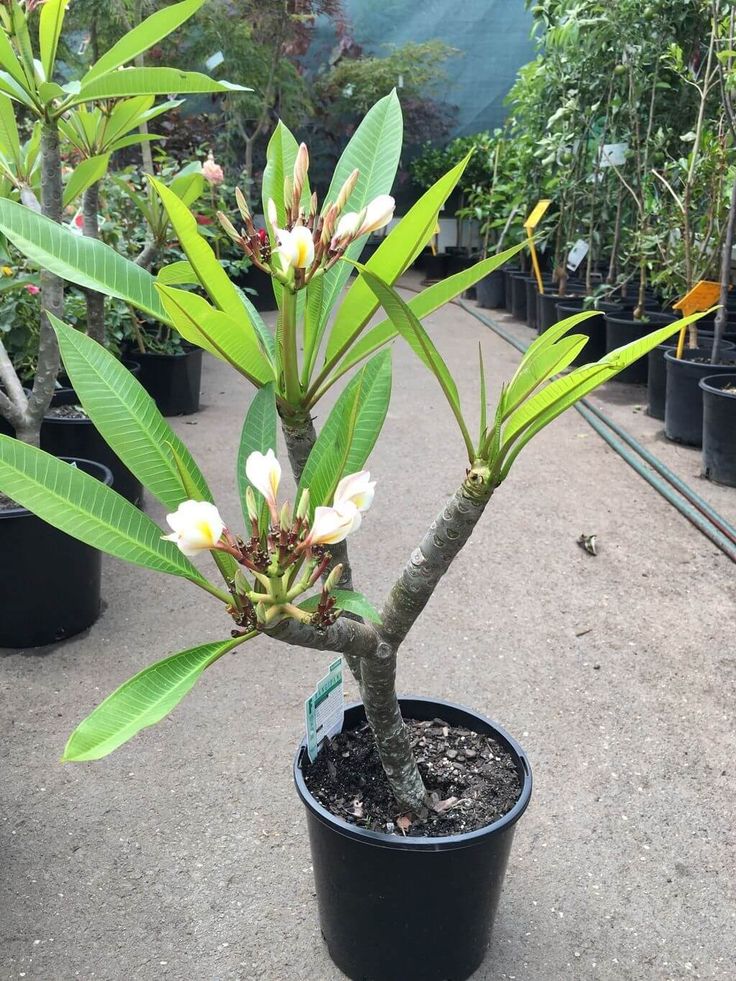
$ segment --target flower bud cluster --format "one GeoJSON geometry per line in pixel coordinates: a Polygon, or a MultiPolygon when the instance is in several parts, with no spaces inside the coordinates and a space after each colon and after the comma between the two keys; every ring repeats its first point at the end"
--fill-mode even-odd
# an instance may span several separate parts
{"type": "Polygon", "coordinates": [[[209,502],[189,500],[179,505],[177,511],[166,516],[173,533],[163,538],[175,543],[186,556],[193,556],[203,551],[225,552],[237,559],[238,571],[229,586],[233,601],[228,609],[240,628],[235,634],[271,626],[288,616],[321,628],[332,624],[339,613],[332,592],[341,579],[342,566],[334,566],[324,582],[316,610],[309,613],[293,603],[295,599],[314,587],[330,568],[332,557],[329,546],[339,543],[360,527],[363,515],[372,503],[375,486],[368,471],[347,475],[338,482],[331,506],[317,506],[310,522],[309,489],[303,490],[295,512],[287,502],[278,508],[277,493],[281,478],[281,466],[270,448],[266,453],[252,452],[246,462],[247,490],[245,504],[251,526],[249,538],[235,537],[226,527],[215,506],[209,502]],[[256,491],[268,507],[269,519],[267,527],[263,530],[256,491]]]}
{"type": "Polygon", "coordinates": [[[307,146],[302,143],[297,153],[292,175],[284,179],[284,214],[281,220],[274,200],[268,200],[266,219],[270,230],[270,236],[262,229],[256,230],[242,193],[237,189],[236,198],[245,226],[239,232],[223,213],[219,212],[218,217],[223,228],[257,266],[295,290],[303,288],[316,276],[322,275],[342,257],[349,246],[359,238],[386,226],[394,215],[395,201],[390,195],[379,195],[360,212],[346,212],[345,208],[359,180],[359,171],[355,170],[347,177],[333,203],[328,202],[319,215],[317,194],[313,193],[306,207],[301,203],[309,169],[309,156],[307,146]],[[271,250],[270,241],[276,242],[276,249],[271,250]]]}

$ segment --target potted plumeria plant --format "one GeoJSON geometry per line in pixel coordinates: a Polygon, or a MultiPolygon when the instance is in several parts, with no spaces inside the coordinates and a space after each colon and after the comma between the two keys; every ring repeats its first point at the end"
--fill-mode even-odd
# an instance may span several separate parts
{"type": "Polygon", "coordinates": [[[222,605],[224,639],[199,644],[147,667],[106,699],[71,735],[63,756],[66,761],[98,760],[168,714],[212,663],[264,635],[292,645],[341,654],[358,682],[362,702],[346,710],[343,730],[311,757],[307,739],[298,749],[294,773],[308,816],[322,929],[334,962],[352,978],[466,979],[484,956],[516,822],[530,801],[530,764],[518,744],[498,726],[470,710],[431,698],[399,699],[394,682],[401,645],[528,441],[568,407],[685,324],[671,324],[593,363],[561,375],[588,340],[570,332],[590,314],[582,311],[544,333],[532,344],[489,412],[481,359],[480,430],[472,436],[453,377],[420,320],[511,257],[521,245],[485,260],[406,300],[393,285],[434,234],[438,212],[463,172],[467,158],[438,180],[396,225],[367,264],[357,261],[367,233],[388,223],[394,209],[390,194],[401,147],[401,112],[394,93],[368,112],[340,160],[322,209],[308,182],[308,153],[281,124],[270,141],[263,190],[267,229],[258,228],[240,193],[241,230],[223,215],[223,225],[257,266],[270,274],[280,313],[275,334],[228,280],[186,206],[160,182],[152,179],[186,256],[155,278],[98,242],[78,239],[70,252],[68,232],[12,203],[0,204],[0,229],[22,249],[73,281],[117,295],[172,324],[258,387],[247,411],[235,465],[244,523],[220,513],[200,469],[135,378],[95,341],[53,318],[64,364],[89,416],[149,491],[169,508],[167,534],[110,489],[31,446],[0,437],[0,489],[72,535],[145,568],[186,578],[222,605]],[[346,541],[351,534],[371,532],[364,518],[379,487],[365,467],[389,407],[392,357],[388,343],[400,335],[442,386],[467,452],[467,467],[395,581],[380,610],[354,588],[346,541]],[[275,454],[279,418],[297,488],[293,507],[278,497],[282,469],[275,454]],[[311,417],[322,395],[347,374],[351,375],[317,435],[311,417]],[[189,559],[209,552],[223,580],[218,585],[189,559]],[[172,285],[198,285],[207,297],[172,285]],[[348,789],[336,801],[335,782],[348,789]],[[380,307],[387,319],[372,323],[380,307]]]}

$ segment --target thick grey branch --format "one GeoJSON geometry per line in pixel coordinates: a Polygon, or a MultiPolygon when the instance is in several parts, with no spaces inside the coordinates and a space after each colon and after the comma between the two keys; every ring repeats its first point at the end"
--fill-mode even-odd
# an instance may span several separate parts
{"type": "Polygon", "coordinates": [[[398,648],[431,597],[438,583],[469,538],[490,499],[492,489],[484,486],[479,493],[472,490],[465,481],[437,516],[411,557],[391,591],[383,609],[380,635],[394,650],[398,648]]]}
{"type": "MultiPolygon", "coordinates": [[[[89,289],[86,291],[87,329],[87,335],[101,344],[105,344],[105,298],[102,293],[89,289]]],[[[83,197],[83,231],[85,236],[95,239],[99,239],[98,215],[99,209],[99,182],[96,182],[85,190],[83,197]]]]}
{"type": "Polygon", "coordinates": [[[149,270],[158,252],[158,244],[153,239],[149,239],[135,260],[135,264],[147,270],[149,270]]]}
{"type": "Polygon", "coordinates": [[[357,659],[370,658],[376,654],[377,638],[374,629],[366,624],[340,616],[334,624],[327,628],[320,629],[293,619],[287,619],[266,631],[267,635],[289,644],[324,651],[332,651],[349,655],[357,659]]]}

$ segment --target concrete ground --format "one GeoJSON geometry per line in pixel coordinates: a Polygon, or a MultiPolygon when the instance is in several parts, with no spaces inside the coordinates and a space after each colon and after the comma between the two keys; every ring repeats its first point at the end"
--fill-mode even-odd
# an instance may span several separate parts
{"type": "MultiPolygon", "coordinates": [[[[400,689],[465,702],[496,719],[521,740],[533,764],[535,788],[531,806],[518,827],[491,950],[475,981],[730,979],[736,977],[736,909],[733,817],[735,748],[734,565],[613,453],[573,410],[528,446],[401,651],[400,689]],[[575,542],[580,534],[597,534],[601,553],[589,556],[575,542]]],[[[151,661],[196,643],[226,637],[230,627],[215,601],[189,584],[106,560],[103,616],[87,634],[54,648],[0,653],[0,979],[61,979],[267,979],[271,981],[331,981],[338,978],[319,936],[304,816],[290,779],[291,757],[303,729],[303,702],[330,658],[260,639],[216,664],[168,719],[99,763],[60,766],[58,760],[69,731],[113,688],[151,661]]],[[[464,475],[463,447],[439,388],[401,342],[396,344],[393,400],[382,438],[369,463],[378,485],[374,507],[352,545],[358,587],[379,602],[431,518],[464,475]]],[[[227,367],[206,360],[201,414],[173,421],[206,472],[226,521],[239,522],[232,461],[250,390],[227,367]]],[[[518,353],[453,305],[427,321],[469,407],[477,400],[477,341],[483,344],[493,392],[513,372],[518,353]]],[[[697,455],[658,442],[654,424],[613,389],[599,399],[637,435],[656,444],[732,522],[736,516],[736,492],[697,482],[697,455]]],[[[149,501],[147,511],[162,524],[162,508],[149,501]]]]}

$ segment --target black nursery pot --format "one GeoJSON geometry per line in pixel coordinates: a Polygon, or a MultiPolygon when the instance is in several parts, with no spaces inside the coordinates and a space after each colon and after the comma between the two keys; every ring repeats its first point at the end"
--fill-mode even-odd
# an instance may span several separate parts
{"type": "Polygon", "coordinates": [[[514,317],[522,321],[526,321],[527,311],[527,283],[530,279],[529,274],[520,272],[512,274],[510,278],[511,290],[511,312],[514,317]]]}
{"type": "Polygon", "coordinates": [[[445,279],[447,275],[447,267],[448,257],[446,253],[442,252],[434,254],[430,254],[425,257],[424,267],[425,277],[426,281],[437,281],[445,279]]]}
{"type": "MultiPolygon", "coordinates": [[[[538,298],[540,294],[536,277],[531,275],[526,282],[526,320],[527,326],[534,330],[538,330],[538,298]]],[[[554,286],[551,277],[542,277],[543,286],[545,291],[553,290],[554,286]]]]}
{"type": "Polygon", "coordinates": [[[479,307],[487,309],[497,309],[502,308],[505,304],[505,279],[503,269],[497,269],[492,272],[477,282],[476,287],[476,293],[477,303],[479,307]]]}
{"type": "MultiPolygon", "coordinates": [[[[519,800],[511,811],[488,827],[462,835],[430,838],[401,837],[360,829],[331,814],[310,795],[301,772],[307,749],[303,741],[295,758],[294,775],[298,793],[306,807],[321,930],[333,962],[354,981],[464,981],[478,968],[487,950],[516,824],[529,803],[532,787],[531,769],[523,750],[506,732],[481,715],[451,703],[423,698],[400,698],[403,716],[426,721],[438,717],[448,722],[491,734],[514,755],[521,788],[519,800]]],[[[366,719],[360,703],[345,710],[345,729],[354,728],[366,719]]]]}
{"type": "MultiPolygon", "coordinates": [[[[72,457],[84,459],[92,459],[104,465],[112,473],[112,483],[115,490],[133,504],[140,505],[143,498],[142,484],[124,464],[108,445],[90,419],[74,419],[46,415],[41,428],[40,445],[43,450],[57,457],[72,457]]],[[[51,406],[75,405],[79,399],[72,389],[66,388],[55,393],[51,406]]]]}
{"type": "MultiPolygon", "coordinates": [[[[26,648],[50,644],[72,636],[88,628],[97,620],[100,610],[101,555],[99,551],[56,529],[22,507],[0,511],[0,647],[26,648]]],[[[94,461],[76,459],[75,466],[110,486],[113,476],[106,467],[94,461]]]]}
{"type": "Polygon", "coordinates": [[[671,351],[676,347],[676,343],[668,342],[658,346],[650,351],[648,355],[647,408],[647,414],[654,419],[664,420],[665,416],[666,382],[667,376],[665,357],[666,351],[671,351]]]}
{"type": "MultiPolygon", "coordinates": [[[[641,338],[652,330],[652,325],[649,321],[635,320],[631,314],[625,312],[605,315],[606,329],[606,354],[624,345],[641,338]]],[[[647,359],[641,358],[615,376],[614,381],[637,384],[647,384],[648,370],[648,364],[647,359]]]]}
{"type": "Polygon", "coordinates": [[[257,311],[263,312],[277,310],[277,305],[270,275],[253,264],[243,274],[238,277],[237,285],[247,291],[253,291],[247,293],[248,298],[257,311]]]}
{"type": "Polygon", "coordinates": [[[702,391],[703,405],[703,475],[715,482],[736,488],[736,374],[709,375],[700,379],[699,386],[702,391]],[[734,391],[723,391],[727,387],[732,387],[734,391]]]}
{"type": "MultiPolygon", "coordinates": [[[[582,365],[598,360],[605,354],[606,332],[604,314],[599,312],[578,324],[569,334],[586,335],[589,339],[584,348],[570,364],[574,365],[582,365]]],[[[557,304],[558,320],[562,320],[579,313],[585,308],[574,301],[570,304],[563,302],[557,304]]]]}
{"type": "Polygon", "coordinates": [[[512,312],[512,277],[521,274],[521,269],[517,266],[507,266],[503,267],[502,272],[504,279],[504,306],[507,312],[512,312]]]}
{"type": "Polygon", "coordinates": [[[199,410],[202,364],[202,349],[188,346],[182,352],[175,354],[161,354],[149,352],[135,355],[141,366],[139,380],[154,400],[161,413],[166,416],[185,415],[195,413],[199,410]]]}
{"type": "Polygon", "coordinates": [[[736,350],[730,346],[724,350],[724,361],[719,364],[710,364],[710,348],[685,349],[683,359],[677,359],[674,350],[665,352],[667,371],[665,410],[665,436],[672,441],[692,446],[701,446],[703,437],[703,403],[702,392],[699,386],[700,379],[711,375],[732,374],[736,372],[736,350]],[[703,361],[694,361],[697,357],[703,361]]]}
{"type": "MultiPolygon", "coordinates": [[[[537,330],[540,335],[558,322],[559,318],[557,308],[558,304],[576,300],[580,296],[577,293],[569,292],[562,296],[559,295],[556,288],[550,287],[548,291],[542,294],[537,293],[537,305],[538,309],[537,318],[537,330]]],[[[579,310],[583,306],[576,308],[579,310]]]]}

